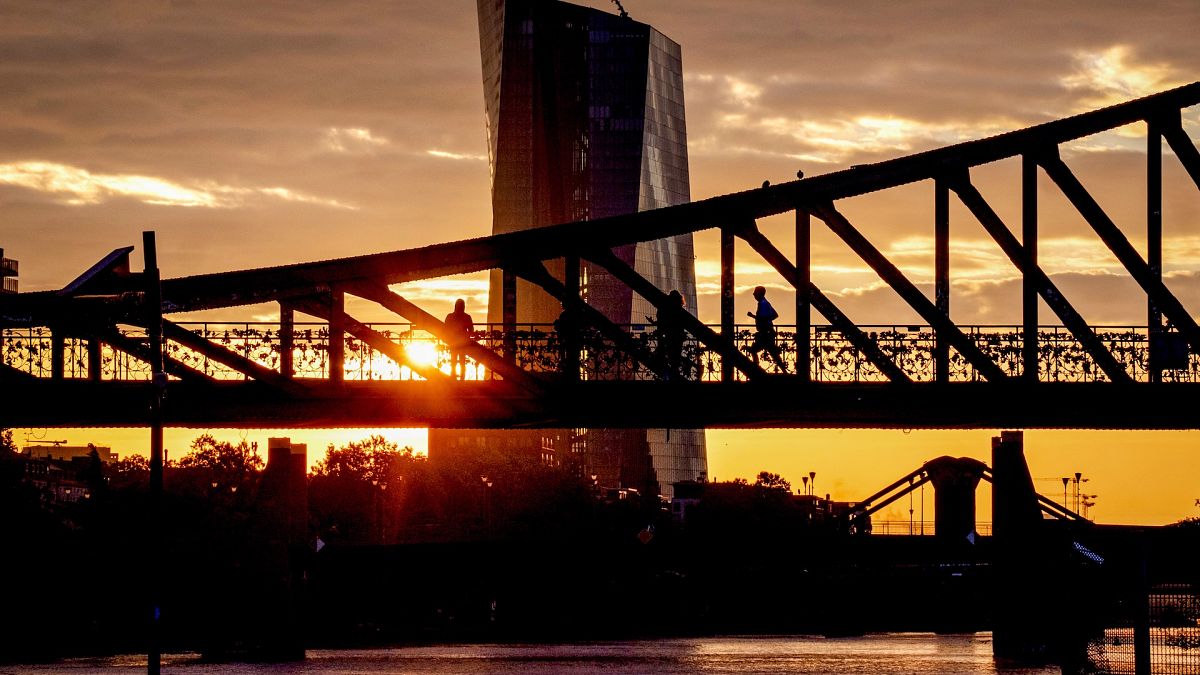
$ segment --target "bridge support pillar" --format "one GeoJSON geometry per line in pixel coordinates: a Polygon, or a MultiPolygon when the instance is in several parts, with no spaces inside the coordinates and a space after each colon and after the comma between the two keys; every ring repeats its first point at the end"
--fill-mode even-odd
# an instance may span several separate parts
{"type": "Polygon", "coordinates": [[[926,463],[925,467],[935,491],[935,530],[937,539],[955,545],[967,545],[975,532],[976,518],[975,497],[976,489],[986,466],[973,458],[960,458],[942,457],[926,463]]]}
{"type": "Polygon", "coordinates": [[[305,567],[308,556],[307,448],[305,444],[292,444],[289,438],[270,438],[268,442],[268,462],[262,478],[259,497],[264,530],[271,533],[262,545],[266,547],[263,571],[265,628],[260,656],[272,660],[301,660],[305,658],[303,635],[303,607],[305,567]]]}
{"type": "Polygon", "coordinates": [[[993,492],[994,600],[993,652],[997,660],[1016,664],[1060,664],[1064,673],[1075,672],[1081,666],[1085,652],[1087,616],[1063,616],[1047,611],[1047,598],[1082,596],[1081,581],[1069,562],[1066,542],[1047,526],[1043,519],[1023,449],[1023,434],[1019,431],[1004,431],[992,443],[993,492]]]}
{"type": "Polygon", "coordinates": [[[211,616],[216,618],[208,628],[202,652],[206,659],[218,662],[233,660],[269,661],[296,661],[305,659],[303,608],[305,570],[310,553],[308,538],[307,445],[291,443],[290,438],[270,438],[268,442],[268,460],[255,497],[248,535],[237,544],[226,561],[215,570],[214,585],[208,596],[211,616]]]}
{"type": "Polygon", "coordinates": [[[1054,589],[1044,588],[1038,559],[1039,549],[1036,542],[1041,534],[1041,517],[1036,499],[1034,486],[1023,451],[1023,434],[1019,431],[1006,431],[992,440],[993,494],[993,531],[995,583],[994,610],[995,619],[993,649],[996,658],[1024,663],[1051,662],[1049,626],[1038,620],[1045,598],[1057,594],[1041,595],[1054,589]]]}

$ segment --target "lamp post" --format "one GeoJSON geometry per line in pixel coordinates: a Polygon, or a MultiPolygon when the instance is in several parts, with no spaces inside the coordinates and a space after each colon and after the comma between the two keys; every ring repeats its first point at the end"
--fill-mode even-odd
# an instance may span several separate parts
{"type": "Polygon", "coordinates": [[[375,543],[380,543],[381,538],[380,533],[381,527],[379,521],[380,503],[378,486],[379,482],[378,478],[372,478],[371,483],[373,487],[372,492],[372,507],[373,505],[371,536],[375,543]]]}
{"type": "Polygon", "coordinates": [[[486,533],[488,539],[491,539],[491,532],[492,528],[491,524],[490,505],[490,489],[493,485],[493,481],[486,475],[481,475],[481,481],[483,485],[484,495],[484,509],[486,533]]]}
{"type": "MultiPolygon", "coordinates": [[[[913,535],[914,522],[913,521],[914,512],[913,503],[913,496],[911,488],[909,491],[909,497],[910,501],[909,508],[910,519],[909,536],[913,535]]],[[[914,478],[910,478],[910,487],[916,479],[914,478]]]]}
{"type": "Polygon", "coordinates": [[[816,471],[809,471],[809,479],[810,494],[815,495],[815,481],[816,471]]]}
{"type": "Polygon", "coordinates": [[[1060,480],[1062,480],[1064,492],[1064,498],[1062,504],[1064,507],[1068,507],[1068,486],[1070,482],[1070,477],[1064,477],[1060,480]]]}

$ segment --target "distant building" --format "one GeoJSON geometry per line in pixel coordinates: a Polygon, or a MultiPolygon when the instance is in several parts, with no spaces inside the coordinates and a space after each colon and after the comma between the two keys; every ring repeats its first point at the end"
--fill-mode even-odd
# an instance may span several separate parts
{"type": "Polygon", "coordinates": [[[517,431],[476,429],[465,430],[452,429],[430,429],[428,443],[431,461],[458,463],[474,460],[487,461],[509,457],[517,457],[549,466],[560,466],[566,458],[569,462],[570,431],[560,429],[522,430],[517,431]]]}
{"type": "Polygon", "coordinates": [[[17,260],[4,257],[4,249],[0,248],[0,280],[2,280],[2,287],[0,287],[0,293],[18,293],[18,282],[17,278],[19,269],[17,260]]]}
{"type": "Polygon", "coordinates": [[[307,443],[293,443],[289,437],[269,437],[268,442],[268,458],[259,486],[259,509],[263,517],[272,523],[272,534],[292,545],[305,544],[308,533],[308,516],[307,476],[308,468],[307,443]]]}
{"type": "MultiPolygon", "coordinates": [[[[647,24],[597,10],[549,0],[478,0],[489,158],[492,177],[493,233],[497,234],[573,221],[595,219],[685,203],[690,199],[680,46],[647,24]]],[[[703,429],[592,429],[576,430],[506,432],[512,445],[577,466],[584,475],[595,474],[600,486],[637,488],[645,493],[670,495],[676,481],[697,479],[707,471],[703,429]]],[[[679,290],[690,312],[696,308],[693,242],[689,234],[617,248],[614,252],[662,290],[679,290]]],[[[583,263],[580,270],[580,288],[585,300],[618,325],[642,324],[658,311],[602,268],[583,263]]],[[[561,313],[560,303],[537,287],[518,280],[515,292],[518,323],[551,324],[561,313]]],[[[493,443],[496,432],[430,432],[430,459],[437,462],[471,447],[476,441],[457,441],[463,435],[493,443]]],[[[489,323],[501,321],[504,290],[500,272],[493,271],[490,287],[489,323]]],[[[562,280],[566,265],[560,260],[546,264],[562,280]]]]}
{"type": "Polygon", "coordinates": [[[102,462],[108,464],[118,460],[118,455],[112,451],[110,447],[91,444],[83,446],[76,446],[56,444],[25,446],[22,451],[23,455],[35,459],[47,459],[65,461],[69,461],[79,458],[87,458],[94,449],[102,462]]]}
{"type": "Polygon", "coordinates": [[[45,503],[52,504],[74,503],[92,497],[92,486],[88,484],[89,475],[100,476],[99,470],[91,464],[90,457],[94,450],[102,464],[115,462],[118,456],[108,447],[91,445],[82,446],[70,446],[58,444],[26,446],[17,458],[25,482],[33,486],[40,492],[45,503]]]}

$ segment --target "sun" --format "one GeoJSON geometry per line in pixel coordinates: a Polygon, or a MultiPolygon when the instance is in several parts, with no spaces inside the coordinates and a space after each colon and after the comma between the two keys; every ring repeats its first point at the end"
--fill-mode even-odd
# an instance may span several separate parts
{"type": "Polygon", "coordinates": [[[426,341],[415,341],[405,345],[405,351],[408,358],[414,365],[421,367],[437,368],[438,360],[438,351],[437,347],[434,343],[426,341]]]}

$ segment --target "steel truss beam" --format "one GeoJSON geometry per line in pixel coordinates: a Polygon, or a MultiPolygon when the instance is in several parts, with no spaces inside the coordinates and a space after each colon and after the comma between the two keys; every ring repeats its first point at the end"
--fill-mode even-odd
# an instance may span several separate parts
{"type": "MultiPolygon", "coordinates": [[[[391,359],[401,366],[406,366],[427,380],[440,381],[449,381],[450,377],[438,369],[417,363],[408,357],[406,350],[381,333],[360,322],[343,311],[338,314],[337,321],[345,331],[391,359]]],[[[324,299],[314,300],[290,300],[295,309],[320,319],[332,322],[333,312],[328,301],[324,299]]]]}
{"type": "MultiPolygon", "coordinates": [[[[412,322],[414,326],[427,331],[445,342],[451,337],[445,327],[444,323],[407,299],[395,293],[382,284],[360,283],[347,286],[348,292],[378,304],[390,311],[412,322]]],[[[506,381],[528,391],[539,392],[544,390],[544,384],[493,351],[473,341],[467,341],[460,348],[464,354],[498,374],[506,381]]]]}
{"type": "Polygon", "coordinates": [[[170,340],[199,353],[248,377],[294,395],[303,395],[307,389],[298,381],[284,376],[277,372],[239,354],[203,338],[173,322],[162,319],[162,333],[164,340],[170,340]]]}
{"type": "MultiPolygon", "coordinates": [[[[1118,105],[987,138],[827,174],[655,210],[576,223],[570,223],[415,249],[340,259],[165,280],[163,286],[164,311],[168,313],[242,305],[325,293],[332,283],[370,280],[387,284],[502,268],[515,260],[562,258],[578,248],[580,240],[602,249],[709,229],[792,211],[797,204],[819,204],[935,178],[949,167],[972,167],[1012,157],[1179,110],[1200,103],[1200,83],[1195,83],[1118,105]]],[[[1187,167],[1197,167],[1179,134],[1168,130],[1163,131],[1187,167]]],[[[46,294],[22,294],[22,298],[5,303],[39,303],[46,294]]]]}
{"type": "MultiPolygon", "coordinates": [[[[687,314],[686,329],[721,356],[729,378],[740,368],[751,383],[671,383],[681,411],[652,410],[665,390],[652,382],[551,382],[517,368],[510,358],[472,342],[462,351],[502,377],[504,381],[448,383],[443,375],[422,383],[339,383],[341,368],[335,368],[329,381],[297,380],[256,363],[167,321],[161,335],[260,382],[216,382],[178,362],[165,365],[190,381],[169,383],[174,401],[191,401],[197,410],[173,410],[176,423],[212,419],[213,411],[198,403],[217,389],[232,394],[213,408],[232,419],[284,420],[289,425],[326,425],[335,413],[349,426],[436,422],[444,426],[697,426],[799,424],[810,426],[1096,426],[1200,428],[1189,393],[1197,384],[1137,384],[1037,265],[1035,162],[1043,168],[1148,295],[1152,319],[1159,310],[1200,353],[1200,327],[1160,279],[1160,257],[1144,260],[1057,155],[1058,144],[1138,121],[1148,121],[1153,145],[1165,138],[1192,179],[1200,188],[1200,153],[1180,125],[1180,108],[1200,104],[1200,82],[1154,96],[989,138],[819,176],[652,211],[388,253],[162,281],[159,300],[157,276],[127,273],[118,251],[63,291],[0,296],[0,324],[50,326],[57,345],[68,331],[83,332],[94,355],[97,338],[129,353],[159,359],[149,344],[107,333],[113,322],[148,324],[154,346],[158,314],[238,306],[269,300],[299,306],[330,322],[331,358],[341,350],[343,329],[393,357],[402,356],[387,339],[345,314],[339,303],[345,291],[370,299],[445,339],[444,324],[386,288],[387,284],[492,269],[503,269],[507,290],[518,272],[581,313],[613,342],[650,369],[663,375],[666,364],[577,297],[579,292],[550,275],[542,261],[580,254],[580,241],[588,245],[586,256],[662,310],[667,296],[611,252],[614,247],[721,227],[723,269],[722,336],[687,314]],[[797,312],[815,307],[892,382],[910,382],[911,398],[890,385],[833,385],[770,377],[732,342],[733,234],[740,236],[797,288],[797,312]],[[939,355],[949,342],[990,382],[983,390],[964,383],[915,383],[808,280],[808,213],[816,214],[936,330],[939,355]],[[1025,381],[1015,382],[949,320],[948,189],[953,190],[1023,274],[1025,381]],[[925,296],[833,207],[835,200],[931,179],[935,180],[936,303],[925,296]],[[1071,388],[1037,381],[1036,297],[1046,301],[1111,381],[1124,384],[1119,397],[1109,383],[1071,388]],[[1020,244],[970,182],[969,167],[1022,156],[1023,240],[1020,244]],[[756,229],[755,219],[796,210],[798,270],[756,229]],[[947,167],[962,173],[955,183],[947,182],[947,167]]],[[[0,377],[22,381],[17,409],[28,419],[50,419],[80,391],[80,405],[101,399],[94,424],[133,416],[144,423],[145,384],[63,380],[61,348],[56,350],[52,379],[17,377],[10,368],[0,369],[0,377]]],[[[505,301],[505,322],[511,329],[516,309],[505,301]]]]}
{"type": "Polygon", "coordinates": [[[815,215],[826,223],[832,231],[836,234],[916,311],[929,323],[940,337],[946,340],[989,381],[1001,381],[1009,379],[1002,369],[976,346],[968,337],[885,257],[830,203],[807,208],[815,215]]]}
{"type": "MultiPolygon", "coordinates": [[[[582,256],[590,261],[600,265],[661,311],[666,307],[671,307],[668,295],[607,249],[592,249],[582,256]]],[[[723,360],[728,359],[751,380],[769,376],[760,366],[739,350],[733,342],[714,331],[689,312],[682,312],[681,317],[686,329],[706,346],[720,354],[723,360]]]]}
{"type": "Polygon", "coordinates": [[[971,182],[969,176],[965,173],[946,179],[950,187],[1004,252],[1016,268],[1032,282],[1038,293],[1066,326],[1112,382],[1121,383],[1133,383],[1132,378],[1063,295],[1042,268],[1031,261],[1027,252],[971,182]]]}
{"type": "Polygon", "coordinates": [[[21,384],[29,383],[30,384],[35,383],[40,379],[31,374],[13,367],[6,364],[0,363],[0,380],[12,381],[21,384]]]}
{"type": "Polygon", "coordinates": [[[1164,117],[1160,120],[1155,120],[1156,124],[1160,124],[1161,132],[1176,155],[1198,188],[1200,188],[1200,153],[1182,128],[1180,110],[1174,110],[1172,115],[1164,117]]]}
{"type": "MultiPolygon", "coordinates": [[[[114,328],[90,333],[84,336],[91,340],[98,340],[116,349],[132,356],[148,364],[152,363],[153,355],[151,347],[145,343],[122,334],[114,328]]],[[[187,380],[213,382],[217,381],[199,370],[193,368],[167,354],[163,354],[164,369],[167,374],[187,380]]]]}
{"type": "Polygon", "coordinates": [[[1038,155],[1037,161],[1064,194],[1147,294],[1157,309],[1161,311],[1190,344],[1193,351],[1200,352],[1200,327],[1178,300],[1155,274],[1120,230],[1061,159],[1056,148],[1038,155]]]}
{"type": "Polygon", "coordinates": [[[798,294],[806,294],[811,304],[858,350],[893,383],[912,383],[911,378],[898,367],[893,360],[882,351],[877,342],[872,339],[855,324],[826,296],[810,281],[805,289],[801,289],[801,279],[797,268],[759,230],[753,223],[738,230],[737,234],[745,241],[782,276],[797,289],[798,294]]]}
{"type": "MultiPolygon", "coordinates": [[[[518,276],[540,287],[563,304],[565,310],[576,312],[581,319],[598,330],[606,338],[612,341],[626,353],[661,377],[665,377],[669,370],[668,364],[633,339],[631,335],[608,319],[604,314],[582,300],[577,293],[572,293],[563,282],[559,280],[541,263],[527,265],[516,270],[518,276]]],[[[559,339],[575,342],[568,349],[578,349],[578,336],[559,336],[559,339]]],[[[578,362],[575,358],[573,366],[578,367],[578,362]]],[[[566,374],[574,379],[574,372],[566,374]]],[[[564,366],[569,369],[571,364],[564,366]]]]}

